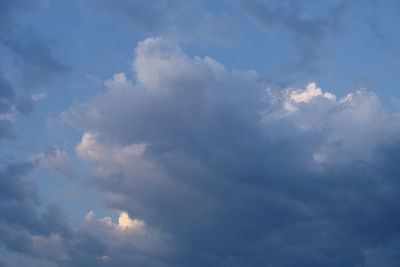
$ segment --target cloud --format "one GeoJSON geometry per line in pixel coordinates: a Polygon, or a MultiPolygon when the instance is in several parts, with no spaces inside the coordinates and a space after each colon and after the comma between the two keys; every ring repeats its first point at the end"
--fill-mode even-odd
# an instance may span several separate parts
{"type": "Polygon", "coordinates": [[[7,138],[12,138],[16,136],[12,127],[11,119],[14,117],[15,111],[14,102],[15,104],[15,94],[14,90],[10,84],[5,78],[3,72],[0,71],[0,140],[7,138]]]}
{"type": "Polygon", "coordinates": [[[0,221],[0,248],[1,262],[8,266],[14,266],[18,261],[21,266],[86,266],[100,266],[104,265],[109,266],[136,265],[167,266],[159,262],[159,257],[165,257],[173,243],[173,238],[153,227],[148,227],[143,220],[131,217],[126,211],[121,211],[115,224],[110,217],[105,217],[96,221],[94,212],[89,212],[84,221],[74,225],[69,224],[60,207],[54,204],[43,205],[38,193],[38,188],[34,180],[29,177],[29,173],[33,170],[35,164],[28,162],[4,162],[0,169],[0,211],[2,215],[0,221]]]}
{"type": "Polygon", "coordinates": [[[293,124],[302,129],[309,132],[315,131],[320,132],[324,139],[319,150],[315,152],[314,159],[321,163],[345,161],[349,162],[357,160],[373,161],[375,152],[377,148],[395,138],[399,134],[400,127],[398,114],[390,114],[380,102],[377,95],[362,89],[355,91],[340,99],[334,95],[317,88],[315,83],[309,83],[305,90],[289,88],[285,90],[281,93],[281,108],[266,114],[268,118],[275,117],[279,119],[285,118],[290,120],[293,124]],[[376,127],[371,127],[372,122],[376,127]]]}
{"type": "Polygon", "coordinates": [[[147,226],[144,221],[137,219],[132,219],[127,212],[120,212],[119,216],[115,224],[110,216],[95,220],[94,213],[89,212],[90,218],[81,223],[75,228],[74,239],[64,240],[62,248],[66,253],[66,257],[56,259],[58,266],[82,266],[86,265],[95,266],[127,266],[131,265],[148,266],[169,266],[160,262],[160,258],[165,257],[169,251],[173,240],[167,235],[162,233],[158,230],[147,226]]]}
{"type": "MultiPolygon", "coordinates": [[[[303,89],[297,88],[275,91],[263,84],[254,71],[227,70],[222,64],[211,58],[190,58],[175,44],[160,38],[149,38],[139,43],[133,65],[136,81],[128,79],[125,74],[117,74],[110,80],[105,81],[108,91],[63,113],[62,119],[82,131],[84,135],[77,147],[77,154],[92,166],[93,172],[90,182],[104,192],[104,200],[110,207],[128,212],[172,239],[169,253],[160,257],[159,263],[174,266],[361,266],[378,261],[383,265],[396,266],[399,259],[389,252],[397,248],[399,218],[396,213],[400,204],[397,197],[399,191],[397,159],[399,151],[398,128],[398,115],[389,113],[381,104],[377,95],[365,90],[358,90],[342,98],[324,91],[312,82],[303,89]],[[121,151],[134,151],[142,145],[141,153],[125,153],[121,160],[121,151]]],[[[109,225],[116,225],[108,218],[109,225]]]]}
{"type": "Polygon", "coordinates": [[[28,14],[37,10],[43,5],[42,1],[34,1],[17,0],[15,1],[3,1],[0,13],[0,47],[2,52],[0,70],[0,140],[6,138],[15,137],[16,135],[13,131],[11,120],[17,112],[28,114],[32,111],[35,101],[42,96],[34,93],[37,89],[45,84],[55,76],[61,74],[68,72],[69,68],[57,60],[53,54],[51,47],[46,39],[32,29],[28,29],[19,23],[18,17],[24,14],[28,14]],[[21,77],[16,81],[5,75],[5,71],[10,68],[7,62],[13,66],[12,77],[21,77]]]}
{"type": "Polygon", "coordinates": [[[340,27],[343,17],[350,4],[345,1],[328,1],[317,5],[295,0],[276,1],[246,0],[237,0],[233,1],[254,20],[256,24],[270,32],[276,31],[283,32],[289,32],[292,36],[294,46],[298,53],[298,58],[291,62],[287,70],[290,72],[316,72],[315,63],[321,58],[320,48],[324,39],[328,36],[331,36],[337,32],[340,27]]]}
{"type": "MultiPolygon", "coordinates": [[[[8,162],[3,160],[0,169],[0,183],[1,187],[0,194],[0,213],[2,214],[0,222],[0,235],[1,245],[5,247],[6,251],[22,253],[29,258],[34,258],[38,259],[42,258],[41,254],[47,252],[38,250],[36,242],[42,243],[49,238],[54,239],[56,235],[68,239],[71,233],[66,219],[58,206],[53,204],[41,205],[41,201],[38,194],[38,188],[35,182],[29,175],[35,166],[32,162],[8,162]]],[[[10,259],[4,257],[4,260],[11,260],[13,257],[11,252],[10,259]]]]}
{"type": "Polygon", "coordinates": [[[32,158],[37,161],[44,166],[51,167],[58,169],[62,169],[66,163],[68,159],[68,157],[65,151],[61,150],[55,146],[49,146],[46,150],[46,151],[33,156],[32,158]]]}

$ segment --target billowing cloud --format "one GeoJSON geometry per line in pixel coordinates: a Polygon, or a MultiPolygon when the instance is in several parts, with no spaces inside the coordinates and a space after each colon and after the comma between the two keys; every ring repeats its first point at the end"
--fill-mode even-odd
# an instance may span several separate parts
{"type": "Polygon", "coordinates": [[[317,162],[324,163],[343,161],[350,162],[356,160],[364,160],[369,161],[374,159],[374,154],[379,146],[383,145],[397,137],[400,130],[400,124],[398,114],[390,114],[381,104],[377,95],[362,89],[353,92],[340,99],[328,92],[324,92],[319,88],[317,88],[315,83],[310,83],[304,90],[291,88],[284,90],[280,97],[281,108],[267,114],[267,118],[275,117],[280,119],[284,118],[290,120],[293,124],[307,132],[317,131],[321,133],[324,139],[319,150],[315,152],[314,158],[317,162]],[[370,127],[373,122],[374,127],[370,127]]]}
{"type": "MultiPolygon", "coordinates": [[[[105,83],[109,90],[62,114],[63,119],[83,131],[83,136],[76,148],[78,155],[92,166],[94,172],[90,181],[104,192],[104,199],[109,207],[126,211],[175,241],[169,243],[171,250],[156,263],[177,266],[371,266],[378,261],[383,265],[396,266],[400,260],[391,253],[398,247],[400,217],[395,215],[400,203],[397,198],[399,191],[397,157],[399,152],[398,131],[398,116],[385,110],[376,95],[365,90],[358,90],[340,99],[311,83],[304,88],[290,88],[280,91],[273,91],[260,81],[254,71],[227,70],[222,64],[211,58],[190,58],[176,45],[160,38],[151,38],[139,43],[133,65],[136,79],[129,80],[125,74],[117,74],[105,83]]],[[[122,217],[117,224],[108,219],[102,221],[115,228],[123,222],[131,225],[132,219],[122,217]]],[[[104,254],[103,260],[111,259],[112,255],[104,254]]]]}

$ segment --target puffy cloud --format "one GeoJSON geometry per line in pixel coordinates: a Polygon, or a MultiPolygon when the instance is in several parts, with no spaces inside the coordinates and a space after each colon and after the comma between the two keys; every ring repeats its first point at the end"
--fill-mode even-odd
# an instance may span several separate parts
{"type": "Polygon", "coordinates": [[[123,231],[127,230],[140,228],[144,226],[144,222],[140,220],[135,220],[137,219],[132,220],[129,216],[127,212],[121,212],[119,217],[118,219],[118,223],[117,227],[123,231]]]}
{"type": "Polygon", "coordinates": [[[322,92],[320,88],[317,88],[315,83],[310,83],[305,90],[287,90],[288,94],[287,92],[286,100],[284,104],[284,108],[289,111],[297,111],[296,107],[294,105],[298,103],[306,103],[310,102],[313,98],[320,96],[327,99],[331,100],[335,100],[336,98],[337,97],[332,94],[327,92],[323,93],[322,92]]]}
{"type": "Polygon", "coordinates": [[[282,105],[280,109],[275,110],[272,114],[268,112],[267,117],[287,118],[296,126],[306,131],[316,131],[321,132],[324,139],[319,150],[315,152],[314,159],[318,162],[323,163],[343,161],[366,160],[368,161],[373,160],[373,155],[377,148],[393,139],[398,135],[400,128],[398,115],[389,113],[380,102],[376,94],[363,90],[358,90],[342,98],[337,100],[335,95],[328,92],[324,92],[313,83],[309,83],[304,90],[291,88],[284,90],[284,93],[280,95],[282,105]],[[373,122],[374,127],[370,127],[373,122]]]}
{"type": "MultiPolygon", "coordinates": [[[[124,211],[121,211],[118,218],[118,223],[114,224],[112,221],[111,217],[105,217],[99,220],[100,221],[113,228],[117,231],[122,231],[120,232],[129,231],[135,231],[139,230],[145,226],[145,223],[141,220],[136,219],[132,219],[130,218],[128,213],[124,211]]],[[[89,216],[93,214],[89,213],[88,213],[89,216]]]]}
{"type": "Polygon", "coordinates": [[[92,219],[95,215],[96,214],[92,211],[90,211],[85,215],[84,219],[87,221],[93,220],[92,219]]]}
{"type": "MultiPolygon", "coordinates": [[[[227,70],[222,64],[211,58],[190,58],[175,44],[160,38],[151,38],[139,43],[133,65],[137,79],[133,82],[122,73],[105,82],[109,90],[62,114],[64,120],[82,130],[83,136],[76,148],[78,155],[92,165],[94,172],[89,181],[104,192],[104,199],[109,206],[136,215],[137,220],[121,213],[117,224],[110,218],[90,222],[116,230],[121,225],[139,225],[141,221],[146,229],[158,229],[155,234],[133,244],[141,247],[148,240],[158,240],[144,250],[144,255],[155,253],[158,263],[148,262],[148,258],[142,258],[142,265],[204,266],[364,266],[378,259],[383,265],[394,266],[400,262],[391,253],[397,246],[399,216],[395,215],[400,203],[397,199],[399,189],[397,159],[399,152],[398,129],[398,116],[386,111],[375,94],[362,90],[356,91],[341,99],[311,83],[305,89],[291,88],[280,91],[268,90],[254,71],[227,70]],[[160,244],[168,244],[170,250],[165,254],[159,253],[160,244]],[[389,253],[379,253],[383,249],[389,253]]],[[[100,239],[96,259],[110,265],[115,256],[107,252],[108,240],[100,239]]],[[[112,250],[122,261],[130,257],[112,250]]],[[[91,253],[85,249],[85,253],[78,256],[82,259],[91,253]]],[[[82,236],[82,242],[97,243],[86,238],[82,236]]]]}

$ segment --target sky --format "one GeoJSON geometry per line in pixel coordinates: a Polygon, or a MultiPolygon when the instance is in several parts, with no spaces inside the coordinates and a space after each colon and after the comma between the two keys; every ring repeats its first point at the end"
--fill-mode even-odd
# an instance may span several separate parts
{"type": "Polygon", "coordinates": [[[400,166],[400,94],[398,90],[400,79],[400,1],[356,0],[185,0],[0,0],[0,267],[85,267],[89,266],[198,267],[208,266],[247,267],[400,267],[400,166]]]}

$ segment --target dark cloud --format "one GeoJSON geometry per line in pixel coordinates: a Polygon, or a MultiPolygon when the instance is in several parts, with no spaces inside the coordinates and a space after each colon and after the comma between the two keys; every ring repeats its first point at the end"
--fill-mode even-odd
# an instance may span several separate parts
{"type": "MultiPolygon", "coordinates": [[[[9,82],[5,79],[3,74],[0,70],[0,114],[3,114],[3,116],[7,116],[12,113],[13,109],[13,105],[16,97],[15,92],[13,88],[9,82]]],[[[15,137],[15,134],[12,127],[12,123],[10,121],[2,119],[1,121],[0,119],[0,140],[7,138],[11,138],[15,137]]]]}
{"type": "Polygon", "coordinates": [[[51,47],[46,39],[42,37],[31,28],[27,28],[19,23],[19,16],[32,12],[40,8],[41,1],[30,1],[19,0],[15,1],[2,1],[0,15],[0,44],[2,47],[2,57],[0,57],[1,70],[0,77],[0,113],[1,117],[0,138],[14,136],[12,128],[12,124],[7,121],[17,111],[26,114],[30,113],[35,105],[31,95],[37,89],[46,83],[55,75],[67,72],[70,69],[63,64],[54,57],[51,47]],[[5,57],[10,57],[14,59],[16,73],[12,76],[20,76],[21,80],[14,83],[3,74],[5,57]]]}
{"type": "MultiPolygon", "coordinates": [[[[121,73],[106,81],[109,91],[74,109],[63,114],[63,118],[85,132],[81,142],[76,148],[79,156],[93,165],[92,183],[104,191],[104,199],[110,207],[128,211],[132,217],[142,219],[150,228],[159,229],[159,234],[173,237],[168,254],[157,255],[160,263],[172,266],[346,266],[369,266],[378,260],[382,266],[398,266],[398,258],[389,252],[396,249],[400,232],[398,211],[400,203],[396,198],[400,189],[397,177],[399,173],[395,163],[398,156],[398,119],[384,109],[376,95],[363,91],[357,91],[340,100],[311,84],[305,89],[290,89],[280,92],[271,92],[259,80],[255,72],[228,71],[221,64],[210,58],[190,58],[178,47],[159,38],[151,38],[140,43],[136,51],[134,66],[138,82],[134,84],[121,73]],[[370,128],[371,122],[380,124],[374,129],[370,128]]],[[[106,250],[110,259],[128,257],[118,254],[116,250],[106,250]]],[[[132,238],[133,245],[139,246],[145,241],[132,238]]],[[[112,259],[104,265],[118,266],[112,259]]]]}
{"type": "Polygon", "coordinates": [[[50,203],[45,205],[39,197],[38,186],[30,175],[36,164],[29,162],[15,162],[3,161],[0,168],[0,253],[7,266],[14,266],[18,261],[20,266],[129,266],[167,266],[160,263],[158,258],[167,248],[156,248],[161,244],[166,244],[167,237],[162,235],[155,229],[149,228],[141,221],[134,221],[125,216],[125,221],[112,223],[111,218],[105,218],[101,221],[89,219],[72,227],[58,205],[50,203]]]}
{"type": "MultiPolygon", "coordinates": [[[[70,238],[72,233],[60,208],[54,204],[43,205],[39,197],[37,185],[33,179],[28,176],[35,166],[30,162],[13,162],[5,161],[1,163],[0,172],[0,242],[7,250],[35,258],[51,258],[51,255],[37,247],[41,240],[51,239],[56,235],[66,240],[70,238]]],[[[7,260],[7,256],[4,260],[7,260]]]]}

